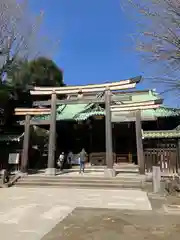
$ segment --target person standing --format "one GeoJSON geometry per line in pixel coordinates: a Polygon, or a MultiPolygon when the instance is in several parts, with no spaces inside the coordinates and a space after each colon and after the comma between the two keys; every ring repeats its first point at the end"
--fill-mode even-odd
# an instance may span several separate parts
{"type": "Polygon", "coordinates": [[[65,159],[63,158],[65,158],[64,153],[65,152],[62,152],[59,157],[57,165],[58,165],[61,171],[63,170],[64,162],[65,159]]]}
{"type": "Polygon", "coordinates": [[[80,175],[83,171],[84,174],[85,166],[85,162],[87,154],[84,148],[83,148],[80,153],[79,155],[79,159],[80,163],[79,162],[80,167],[79,171],[80,175]]]}
{"type": "Polygon", "coordinates": [[[70,169],[71,165],[73,158],[73,153],[74,152],[70,151],[67,156],[67,162],[70,169]]]}

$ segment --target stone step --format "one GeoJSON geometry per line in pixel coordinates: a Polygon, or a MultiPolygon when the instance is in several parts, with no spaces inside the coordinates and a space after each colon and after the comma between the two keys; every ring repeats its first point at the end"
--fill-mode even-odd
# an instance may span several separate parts
{"type": "MultiPolygon", "coordinates": [[[[137,165],[133,164],[123,164],[123,163],[119,165],[115,165],[114,168],[116,172],[116,174],[122,173],[137,174],[139,173],[139,169],[137,165]]],[[[86,173],[104,173],[104,171],[106,168],[106,166],[96,166],[86,165],[85,170],[86,173]]],[[[78,173],[79,171],[79,166],[77,165],[73,166],[71,166],[73,167],[69,169],[65,169],[64,168],[63,173],[78,173]]],[[[45,173],[45,169],[38,170],[33,169],[29,169],[29,173],[31,174],[35,173],[39,174],[43,174],[45,173]]],[[[61,171],[57,169],[56,171],[59,175],[60,172],[61,171]]]]}
{"type": "Polygon", "coordinates": [[[25,177],[19,180],[22,182],[22,181],[27,182],[50,182],[54,183],[65,182],[78,182],[76,183],[82,182],[95,183],[99,182],[104,183],[125,183],[123,182],[131,183],[136,182],[134,183],[138,183],[142,180],[140,179],[133,178],[135,179],[129,178],[102,178],[84,177],[85,178],[77,177],[25,177]]]}
{"type": "MultiPolygon", "coordinates": [[[[123,164],[122,165],[116,166],[114,168],[117,173],[138,173],[139,171],[139,169],[137,165],[133,165],[127,164],[128,165],[123,164]]],[[[99,166],[88,166],[85,168],[86,172],[104,172],[104,169],[107,167],[99,166]]],[[[79,166],[74,166],[70,169],[64,169],[63,172],[78,172],[79,170],[79,166]]]]}
{"type": "Polygon", "coordinates": [[[87,177],[86,175],[70,176],[62,176],[64,175],[58,176],[49,176],[27,175],[29,176],[25,176],[18,180],[19,181],[14,184],[17,186],[22,186],[33,187],[37,186],[58,187],[73,187],[80,188],[78,187],[89,188],[118,188],[116,189],[125,188],[141,188],[143,185],[144,180],[140,175],[132,177],[120,177],[108,178],[95,176],[87,177]]]}
{"type": "MultiPolygon", "coordinates": [[[[91,178],[89,177],[94,178],[107,178],[109,177],[105,176],[104,172],[100,173],[90,172],[90,173],[86,171],[83,173],[79,174],[79,172],[67,172],[69,173],[63,172],[57,172],[56,175],[49,175],[45,173],[28,174],[27,176],[30,177],[36,177],[34,176],[43,177],[60,177],[58,178],[66,177],[70,178],[71,177],[79,178],[86,177],[91,178]]],[[[138,173],[119,173],[118,175],[117,173],[115,178],[127,177],[131,178],[134,177],[138,177],[143,176],[138,173]]]]}
{"type": "Polygon", "coordinates": [[[44,174],[30,174],[28,175],[23,177],[23,178],[36,179],[57,179],[66,180],[70,179],[77,180],[79,179],[86,180],[86,179],[93,180],[101,181],[106,180],[114,180],[112,181],[126,180],[130,179],[131,180],[145,180],[145,175],[135,174],[130,173],[118,174],[114,177],[105,177],[104,172],[103,174],[91,173],[86,173],[82,174],[76,173],[61,173],[61,174],[53,176],[51,176],[44,174]]]}
{"type": "MultiPolygon", "coordinates": [[[[121,169],[117,168],[115,170],[116,173],[137,173],[140,171],[137,169],[123,169],[125,168],[121,169]]],[[[97,172],[95,173],[102,172],[100,173],[104,172],[104,169],[98,168],[100,169],[92,169],[94,168],[90,169],[91,168],[87,169],[87,168],[85,169],[86,173],[97,172]]],[[[66,173],[75,172],[79,172],[79,168],[74,168],[72,169],[64,169],[63,172],[66,173]]]]}
{"type": "Polygon", "coordinates": [[[96,183],[90,182],[67,182],[63,181],[59,182],[53,182],[45,181],[47,182],[41,181],[28,181],[22,180],[24,181],[18,181],[15,185],[15,187],[46,187],[59,188],[63,187],[82,188],[92,188],[111,189],[120,189],[124,188],[131,189],[138,189],[142,188],[142,186],[141,182],[134,182],[110,183],[102,182],[104,183],[98,182],[94,182],[96,183]]]}

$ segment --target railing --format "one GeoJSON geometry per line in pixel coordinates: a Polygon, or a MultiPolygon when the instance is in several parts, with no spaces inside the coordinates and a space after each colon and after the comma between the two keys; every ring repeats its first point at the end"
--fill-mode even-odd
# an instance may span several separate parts
{"type": "MultiPolygon", "coordinates": [[[[94,153],[94,152],[89,154],[89,160],[91,164],[96,165],[103,166],[101,165],[106,165],[106,153],[104,152],[94,153]]],[[[129,155],[127,154],[119,154],[113,153],[113,157],[114,163],[118,164],[121,163],[126,163],[130,162],[129,159],[129,155]]]]}
{"type": "Polygon", "coordinates": [[[116,162],[117,164],[122,163],[128,163],[129,161],[129,155],[127,154],[116,154],[116,162]]]}
{"type": "Polygon", "coordinates": [[[144,154],[145,166],[146,172],[152,172],[152,166],[160,166],[161,170],[161,172],[170,173],[177,173],[178,171],[178,162],[177,149],[175,148],[163,148],[165,149],[159,148],[150,148],[144,150],[144,154]]]}

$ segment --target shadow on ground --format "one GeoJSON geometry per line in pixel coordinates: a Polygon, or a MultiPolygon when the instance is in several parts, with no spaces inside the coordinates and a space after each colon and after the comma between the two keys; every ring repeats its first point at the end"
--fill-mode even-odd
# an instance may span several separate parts
{"type": "Polygon", "coordinates": [[[158,240],[156,239],[170,240],[168,239],[178,240],[180,235],[180,215],[174,215],[176,216],[161,214],[157,213],[153,211],[126,211],[103,209],[89,209],[77,208],[65,219],[61,223],[57,224],[55,228],[45,236],[42,240],[56,240],[60,239],[65,240],[111,240],[129,240],[131,239],[136,240],[158,240]]]}

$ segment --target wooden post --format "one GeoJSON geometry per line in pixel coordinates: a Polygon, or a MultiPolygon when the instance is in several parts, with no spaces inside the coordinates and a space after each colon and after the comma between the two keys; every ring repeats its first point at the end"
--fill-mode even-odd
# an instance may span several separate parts
{"type": "Polygon", "coordinates": [[[129,151],[128,156],[129,163],[132,163],[132,153],[130,152],[129,151]]]}
{"type": "Polygon", "coordinates": [[[153,191],[155,193],[161,192],[160,191],[161,187],[161,171],[159,166],[153,166],[152,169],[153,170],[152,175],[153,191]]]}
{"type": "Polygon", "coordinates": [[[46,171],[47,174],[50,175],[54,175],[56,174],[55,163],[55,159],[56,141],[56,94],[57,93],[53,92],[51,98],[51,116],[50,125],[49,138],[48,155],[48,167],[46,171]]]}
{"type": "Polygon", "coordinates": [[[137,111],[136,112],[136,139],[137,153],[137,157],[138,161],[139,169],[140,174],[145,174],[145,170],[144,157],[143,149],[142,134],[141,117],[141,111],[139,110],[137,111]]]}
{"type": "Polygon", "coordinates": [[[128,123],[128,130],[129,134],[128,135],[128,146],[129,150],[128,153],[128,157],[129,163],[132,163],[132,127],[131,123],[128,123]]]}
{"type": "Polygon", "coordinates": [[[177,139],[177,169],[179,176],[180,174],[180,139],[177,139]]]}
{"type": "Polygon", "coordinates": [[[27,173],[28,169],[28,159],[29,147],[29,143],[30,127],[30,115],[26,115],[25,120],[24,129],[24,133],[23,148],[22,156],[21,161],[21,172],[26,173],[27,173]]]}
{"type": "Polygon", "coordinates": [[[113,150],[115,153],[115,158],[113,163],[114,163],[118,162],[116,160],[116,124],[113,124],[113,126],[114,126],[112,131],[113,141],[113,150]]]}
{"type": "Polygon", "coordinates": [[[105,175],[108,176],[114,176],[115,174],[113,167],[114,163],[113,158],[112,138],[112,132],[111,115],[111,111],[110,107],[111,99],[111,93],[109,89],[108,88],[105,92],[105,115],[106,113],[105,122],[105,130],[106,136],[105,134],[106,140],[106,159],[107,169],[105,171],[105,175]]]}

